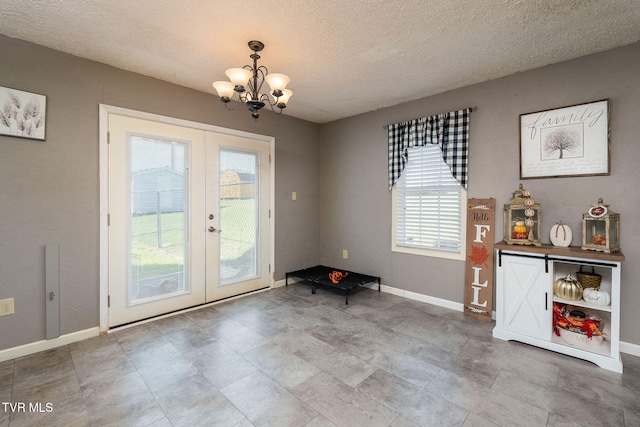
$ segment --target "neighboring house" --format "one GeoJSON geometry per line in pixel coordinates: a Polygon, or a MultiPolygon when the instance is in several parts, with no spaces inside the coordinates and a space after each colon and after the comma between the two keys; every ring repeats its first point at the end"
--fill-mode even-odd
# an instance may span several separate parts
{"type": "Polygon", "coordinates": [[[224,170],[220,176],[220,199],[245,199],[254,198],[256,193],[255,191],[256,179],[255,174],[239,172],[234,170],[224,170]]]}
{"type": "Polygon", "coordinates": [[[176,212],[180,212],[184,210],[184,177],[183,173],[172,169],[168,167],[162,167],[138,171],[132,174],[132,214],[137,215],[154,214],[159,211],[163,213],[176,212]]]}

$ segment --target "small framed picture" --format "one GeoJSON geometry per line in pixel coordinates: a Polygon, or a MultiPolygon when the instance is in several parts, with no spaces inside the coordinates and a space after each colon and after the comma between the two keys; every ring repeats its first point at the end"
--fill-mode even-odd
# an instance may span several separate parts
{"type": "Polygon", "coordinates": [[[610,175],[610,144],[609,99],[588,103],[529,113],[520,115],[520,179],[604,175],[610,175]]]}
{"type": "Polygon", "coordinates": [[[45,141],[46,121],[46,96],[22,91],[10,88],[0,87],[0,135],[4,135],[45,141]]]}

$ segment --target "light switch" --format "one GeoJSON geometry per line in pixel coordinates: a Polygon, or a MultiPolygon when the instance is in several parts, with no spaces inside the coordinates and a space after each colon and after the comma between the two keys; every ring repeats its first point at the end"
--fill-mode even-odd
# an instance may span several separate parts
{"type": "Polygon", "coordinates": [[[297,194],[294,190],[294,192],[292,192],[292,199],[293,201],[297,200],[297,194]]]}

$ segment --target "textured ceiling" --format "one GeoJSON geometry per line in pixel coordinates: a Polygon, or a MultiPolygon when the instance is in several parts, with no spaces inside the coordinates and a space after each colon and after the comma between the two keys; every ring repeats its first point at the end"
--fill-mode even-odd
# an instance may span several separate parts
{"type": "Polygon", "coordinates": [[[319,123],[327,122],[562,61],[640,41],[640,0],[634,0],[340,0],[93,0],[0,0],[0,33],[89,59],[210,93],[216,93],[210,83],[225,78],[224,70],[250,63],[247,41],[255,39],[266,43],[258,65],[266,65],[270,71],[288,74],[292,78],[289,88],[295,92],[284,114],[319,123]]]}

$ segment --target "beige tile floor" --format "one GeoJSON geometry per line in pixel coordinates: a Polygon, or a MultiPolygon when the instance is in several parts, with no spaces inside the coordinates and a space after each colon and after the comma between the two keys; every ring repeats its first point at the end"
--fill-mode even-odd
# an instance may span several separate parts
{"type": "Polygon", "coordinates": [[[7,405],[0,406],[0,427],[11,426],[335,426],[640,426],[640,358],[623,354],[624,374],[612,373],[587,362],[518,343],[492,339],[492,325],[466,318],[461,313],[367,289],[355,291],[347,307],[342,296],[321,289],[313,296],[306,284],[296,284],[192,311],[29,356],[0,363],[0,402],[25,403],[26,410],[11,411],[7,405]]]}

